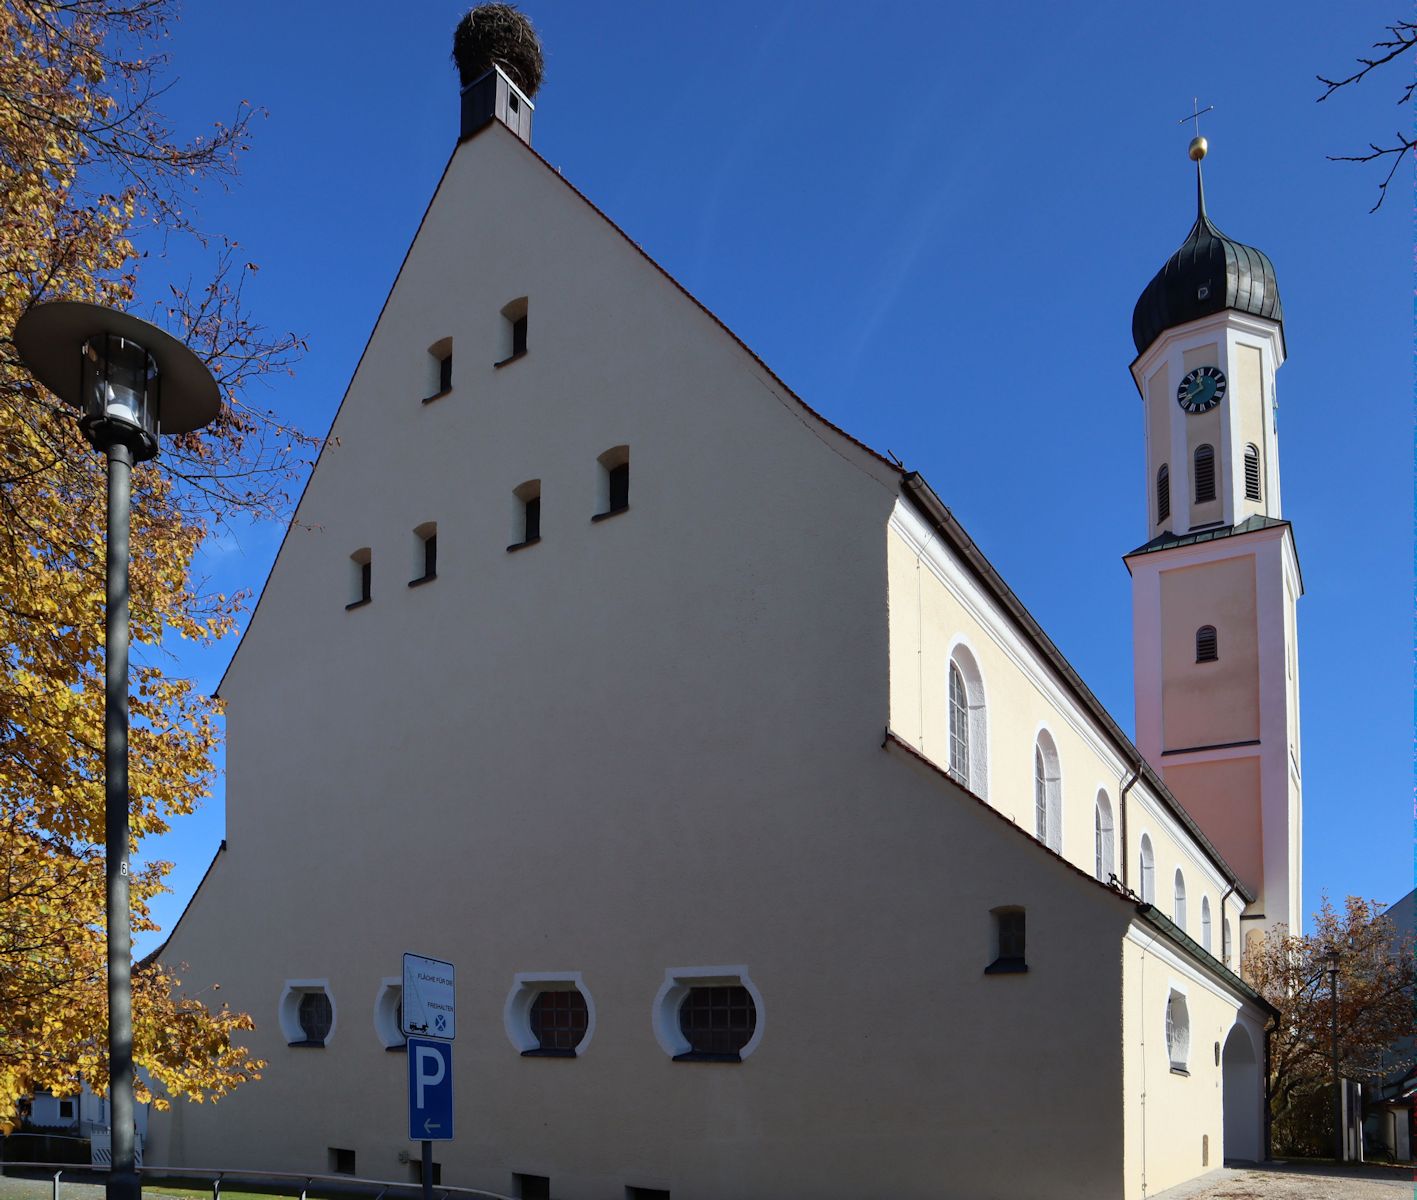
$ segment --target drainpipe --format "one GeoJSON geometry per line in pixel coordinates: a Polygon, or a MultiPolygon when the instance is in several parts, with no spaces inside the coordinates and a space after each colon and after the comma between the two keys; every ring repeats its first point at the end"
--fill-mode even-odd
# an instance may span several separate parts
{"type": "Polygon", "coordinates": [[[1120,881],[1124,889],[1129,889],[1129,871],[1130,853],[1127,832],[1128,828],[1126,799],[1128,793],[1139,780],[1142,770],[1142,759],[1138,758],[1136,767],[1131,777],[1120,790],[1119,799],[1119,813],[1122,849],[1120,881]]]}
{"type": "MultiPolygon", "coordinates": [[[[1230,962],[1225,954],[1226,932],[1229,927],[1225,908],[1226,902],[1239,885],[1233,880],[1230,886],[1223,895],[1220,902],[1220,912],[1222,924],[1221,935],[1221,957],[1223,965],[1230,969],[1230,962]]],[[[1238,962],[1234,969],[1236,975],[1239,975],[1238,962]]],[[[1233,953],[1235,948],[1232,942],[1231,949],[1233,953]]]]}

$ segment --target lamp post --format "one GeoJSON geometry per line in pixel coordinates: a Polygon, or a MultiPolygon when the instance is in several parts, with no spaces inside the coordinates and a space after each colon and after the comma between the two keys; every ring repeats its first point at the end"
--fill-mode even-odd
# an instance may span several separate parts
{"type": "Polygon", "coordinates": [[[129,515],[132,465],[157,456],[159,433],[189,433],[214,419],[221,405],[218,386],[204,365],[188,347],[162,330],[131,315],[89,303],[58,301],[34,306],[17,322],[13,338],[21,358],[34,377],[62,400],[80,410],[79,426],[86,439],[108,459],[106,574],[105,707],[105,824],[111,1164],[106,1189],[109,1200],[136,1200],[142,1193],[135,1162],[132,1036],[128,765],[129,515]]]}
{"type": "Polygon", "coordinates": [[[1333,1098],[1334,1134],[1334,1155],[1336,1163],[1344,1161],[1345,1138],[1342,1123],[1342,1096],[1339,1066],[1338,1039],[1338,969],[1340,957],[1336,946],[1331,946],[1325,951],[1326,970],[1329,977],[1329,987],[1331,1003],[1331,1057],[1334,1093],[1333,1098]]]}

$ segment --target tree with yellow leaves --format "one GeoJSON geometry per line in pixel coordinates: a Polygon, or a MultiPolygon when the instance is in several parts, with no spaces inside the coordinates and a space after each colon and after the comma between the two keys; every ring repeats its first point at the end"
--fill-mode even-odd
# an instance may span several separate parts
{"type": "MultiPolygon", "coordinates": [[[[205,594],[192,572],[193,557],[209,526],[242,513],[278,513],[307,440],[244,401],[245,385],[266,372],[287,368],[301,344],[293,335],[271,336],[248,318],[240,296],[249,271],[232,243],[206,240],[181,207],[194,182],[231,172],[252,111],[190,143],[177,142],[154,103],[165,62],[151,53],[173,16],[173,0],[0,0],[0,527],[0,1132],[15,1126],[20,1098],[41,1089],[70,1094],[84,1084],[102,1093],[107,1084],[103,755],[104,463],[79,436],[71,414],[27,374],[10,339],[17,320],[35,303],[68,298],[128,309],[139,295],[140,246],[157,237],[188,236],[214,251],[212,277],[196,288],[165,287],[162,307],[144,315],[167,326],[202,356],[223,390],[222,414],[207,430],[165,440],[161,457],[134,470],[131,567],[130,800],[132,849],[199,804],[212,786],[217,704],[167,668],[165,637],[209,642],[230,632],[242,598],[205,594]]],[[[262,1066],[237,1041],[251,1018],[181,991],[180,981],[155,962],[134,969],[134,1055],[155,1084],[139,1100],[211,1099],[254,1077],[262,1066]]],[[[171,865],[158,861],[132,874],[133,929],[153,930],[148,907],[171,865]]]]}
{"type": "Polygon", "coordinates": [[[1330,1155],[1333,1142],[1333,1020],[1336,1008],[1338,1068],[1342,1077],[1365,1081],[1408,1068],[1417,1058],[1413,1039],[1417,976],[1412,936],[1384,916],[1382,904],[1350,895],[1339,913],[1325,895],[1310,935],[1292,934],[1282,926],[1253,942],[1244,953],[1244,977],[1281,1012],[1270,1033],[1269,1088],[1274,1145],[1277,1153],[1316,1156],[1330,1155]]]}

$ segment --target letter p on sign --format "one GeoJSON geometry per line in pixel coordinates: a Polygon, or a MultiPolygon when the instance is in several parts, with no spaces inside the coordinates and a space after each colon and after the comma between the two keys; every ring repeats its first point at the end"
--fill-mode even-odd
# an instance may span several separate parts
{"type": "Polygon", "coordinates": [[[409,1119],[409,1138],[416,1141],[451,1140],[453,1135],[452,1043],[410,1037],[407,1046],[407,1068],[409,1119]]]}
{"type": "Polygon", "coordinates": [[[443,1082],[446,1072],[443,1056],[436,1048],[423,1045],[416,1048],[415,1082],[417,1094],[416,1107],[420,1109],[427,1109],[426,1090],[443,1082]]]}

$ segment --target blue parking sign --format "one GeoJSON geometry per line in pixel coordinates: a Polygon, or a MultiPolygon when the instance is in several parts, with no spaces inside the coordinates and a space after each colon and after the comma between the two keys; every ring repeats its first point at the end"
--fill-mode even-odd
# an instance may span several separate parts
{"type": "Polygon", "coordinates": [[[409,1139],[415,1141],[453,1140],[452,1043],[410,1036],[407,1043],[409,1139]]]}

